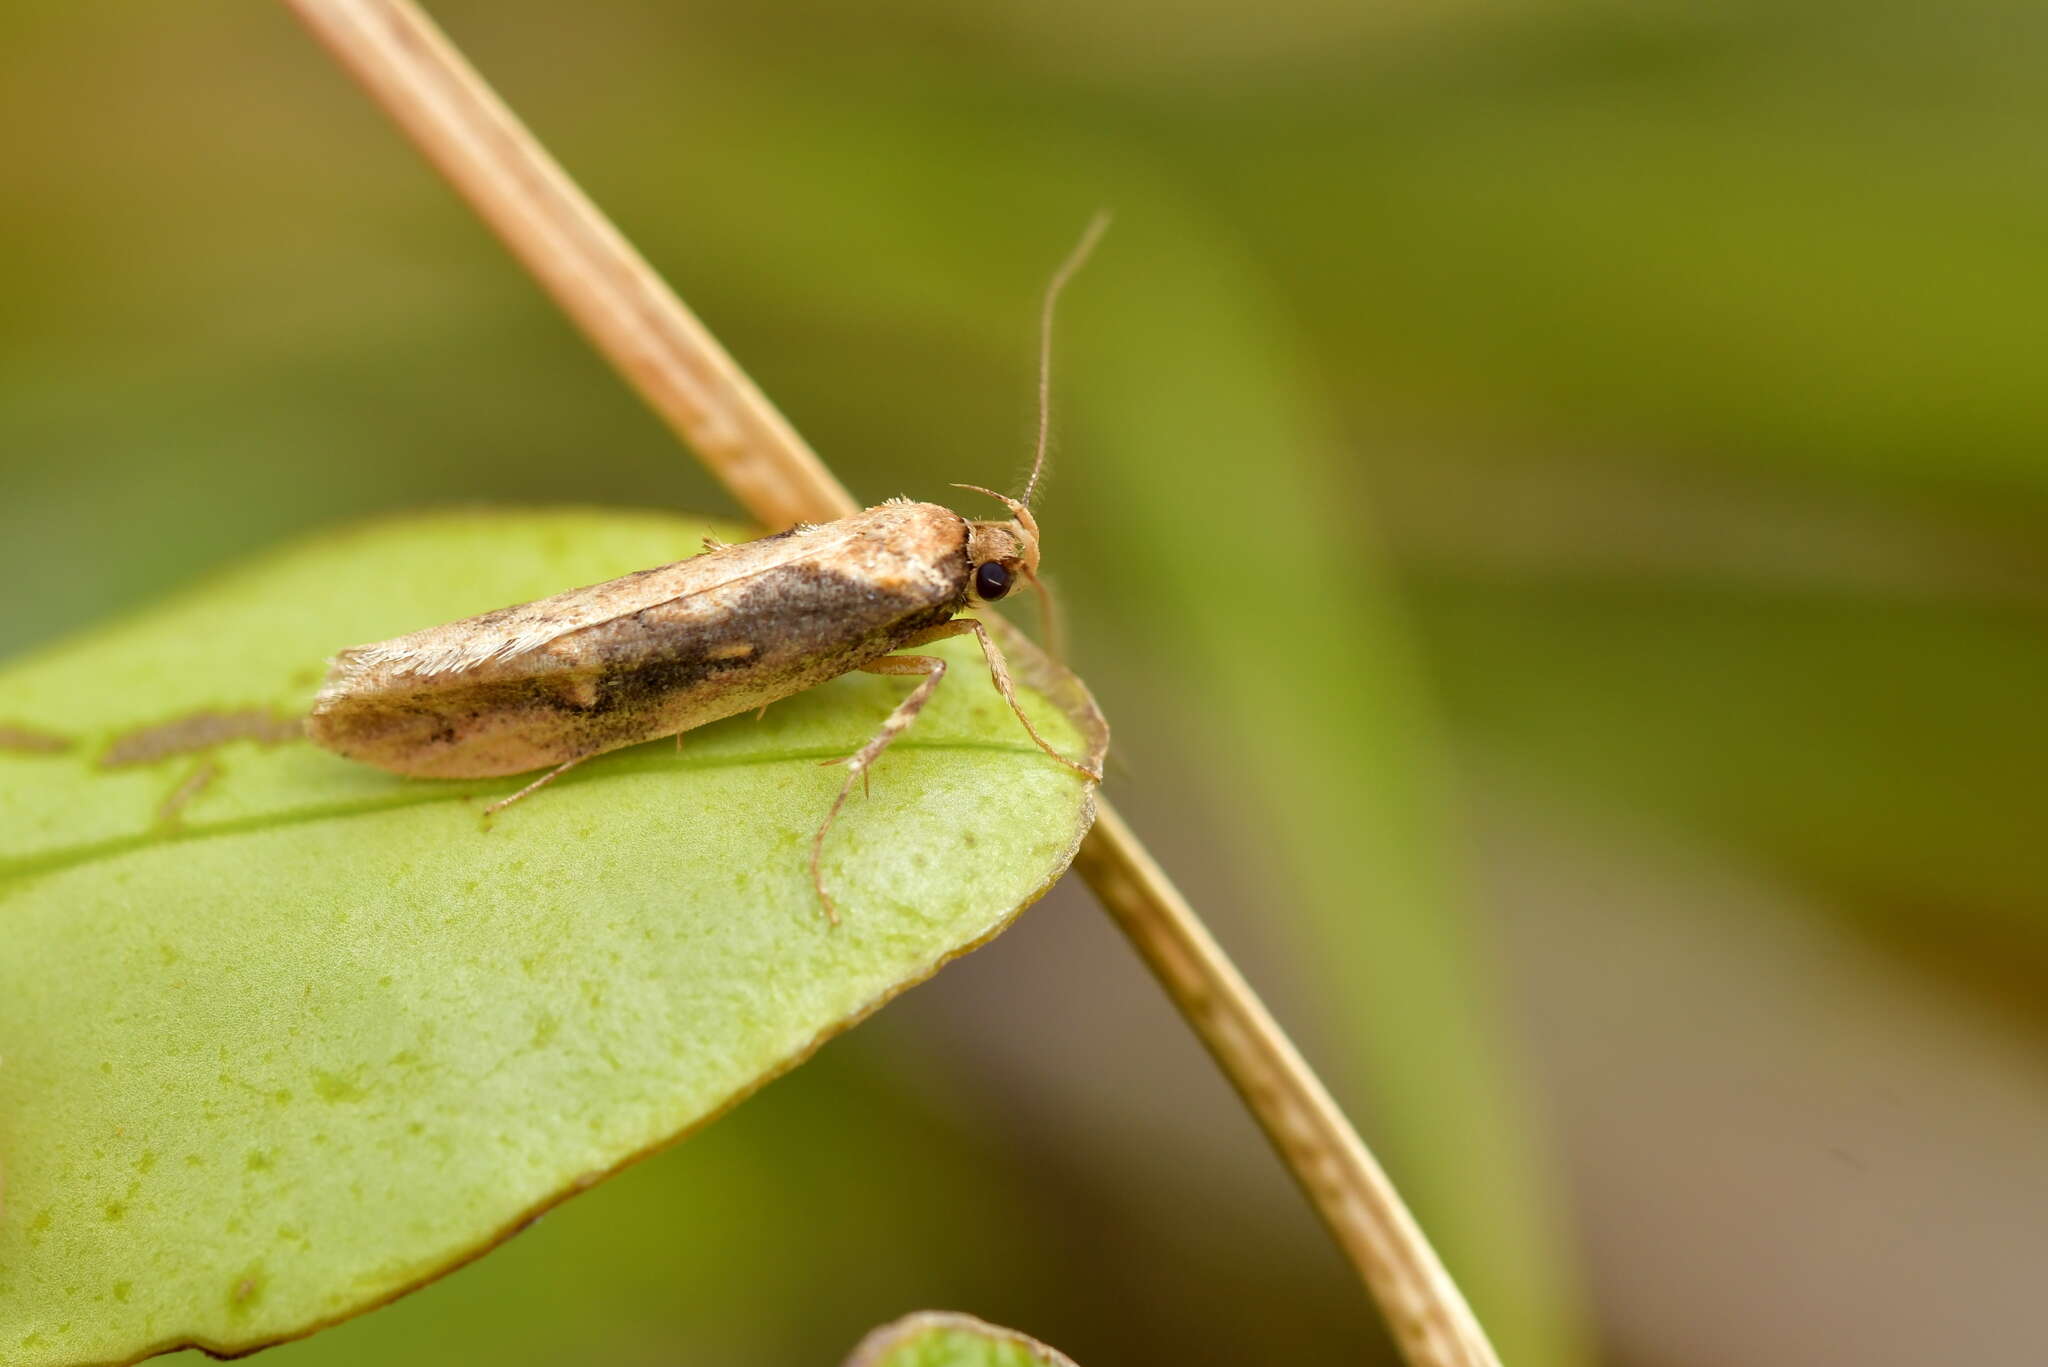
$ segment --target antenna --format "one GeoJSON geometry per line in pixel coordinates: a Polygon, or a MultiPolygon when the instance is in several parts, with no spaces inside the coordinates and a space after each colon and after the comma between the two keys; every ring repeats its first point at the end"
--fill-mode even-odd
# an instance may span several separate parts
{"type": "Polygon", "coordinates": [[[1053,319],[1056,305],[1065,286],[1086,262],[1110,223],[1110,213],[1100,210],[1090,221],[1076,245],[1054,273],[1046,288],[1040,313],[1040,335],[1037,430],[1034,461],[1020,501],[1027,505],[1031,502],[1046,460],[1049,434],[1053,319]]]}

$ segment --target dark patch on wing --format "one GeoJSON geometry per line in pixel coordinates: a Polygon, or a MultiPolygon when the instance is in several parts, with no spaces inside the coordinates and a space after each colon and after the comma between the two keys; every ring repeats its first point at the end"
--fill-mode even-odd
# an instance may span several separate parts
{"type": "Polygon", "coordinates": [[[893,648],[895,643],[952,617],[966,601],[965,553],[956,584],[944,598],[885,591],[862,579],[804,561],[782,566],[753,580],[729,611],[713,620],[682,625],[665,615],[661,604],[621,620],[601,653],[595,698],[584,704],[556,697],[555,706],[587,715],[634,709],[726,674],[756,675],[767,670],[825,677],[893,648]]]}
{"type": "Polygon", "coordinates": [[[0,751],[34,755],[53,755],[65,753],[76,743],[72,738],[41,731],[25,726],[0,723],[0,751]]]}
{"type": "Polygon", "coordinates": [[[233,740],[251,739],[268,746],[302,737],[302,721],[295,717],[282,717],[264,708],[244,708],[231,711],[202,711],[119,734],[97,762],[101,768],[119,768],[153,763],[171,756],[201,752],[233,740]]]}

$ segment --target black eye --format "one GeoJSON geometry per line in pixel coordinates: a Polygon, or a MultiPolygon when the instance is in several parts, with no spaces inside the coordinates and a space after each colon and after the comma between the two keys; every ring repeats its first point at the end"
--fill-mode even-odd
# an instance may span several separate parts
{"type": "Polygon", "coordinates": [[[1009,590],[1013,581],[1011,572],[999,562],[991,561],[979,566],[975,574],[975,590],[979,597],[985,600],[996,600],[1002,598],[1009,590]]]}

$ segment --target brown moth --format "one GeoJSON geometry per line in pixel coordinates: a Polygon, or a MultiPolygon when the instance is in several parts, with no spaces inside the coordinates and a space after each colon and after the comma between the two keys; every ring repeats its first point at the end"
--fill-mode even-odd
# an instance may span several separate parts
{"type": "Polygon", "coordinates": [[[825,836],[854,786],[930,700],[947,668],[939,657],[890,653],[955,635],[975,634],[997,688],[1039,749],[1093,782],[1101,773],[1061,754],[1040,735],[1016,699],[1003,655],[983,624],[963,611],[1005,597],[1022,577],[1038,588],[1039,530],[1028,504],[1044,465],[1050,324],[1057,295],[1106,226],[1099,218],[1050,282],[1041,315],[1040,439],[1022,500],[966,485],[1007,505],[1008,520],[972,520],[939,505],[896,499],[839,520],[733,545],[710,543],[697,557],[338,653],[306,724],[311,740],[342,755],[403,775],[461,780],[549,770],[488,810],[495,813],[593,756],[748,712],[850,671],[922,677],[869,742],[846,760],[846,779],[813,838],[810,864],[817,897],[833,924],[839,920],[819,867],[825,836]]]}

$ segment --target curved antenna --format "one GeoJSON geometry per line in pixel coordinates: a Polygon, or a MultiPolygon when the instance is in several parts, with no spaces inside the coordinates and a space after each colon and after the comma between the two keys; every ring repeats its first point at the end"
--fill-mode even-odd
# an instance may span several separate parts
{"type": "Polygon", "coordinates": [[[1049,433],[1053,318],[1058,298],[1070,279],[1085,263],[1109,225],[1110,213],[1100,210],[1090,221],[1076,245],[1055,272],[1047,286],[1041,306],[1038,396],[1038,416],[1034,461],[1020,501],[1029,505],[1042,473],[1047,453],[1049,433]]]}
{"type": "Polygon", "coordinates": [[[1005,505],[1019,525],[1030,537],[1035,545],[1039,534],[1038,527],[1027,505],[1002,493],[979,486],[955,483],[952,487],[983,494],[1005,505]]]}

